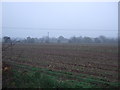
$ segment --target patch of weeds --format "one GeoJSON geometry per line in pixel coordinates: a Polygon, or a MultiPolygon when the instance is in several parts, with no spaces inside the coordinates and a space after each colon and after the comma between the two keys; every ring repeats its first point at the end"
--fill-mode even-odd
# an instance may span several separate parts
{"type": "Polygon", "coordinates": [[[101,78],[94,78],[94,77],[82,74],[78,75],[74,75],[73,73],[69,72],[53,71],[51,71],[47,69],[35,68],[34,66],[34,68],[27,66],[29,67],[25,66],[20,66],[23,68],[29,68],[28,71],[19,70],[21,71],[19,71],[14,69],[13,72],[14,73],[13,76],[13,81],[11,82],[7,82],[10,83],[11,87],[24,88],[91,88],[102,87],[102,84],[105,88],[106,86],[109,87],[116,87],[120,86],[120,83],[118,86],[118,83],[111,83],[106,81],[101,78]],[[59,78],[62,76],[64,78],[68,79],[66,80],[61,81],[59,78]],[[67,80],[69,79],[76,79],[74,80],[67,80]],[[85,78],[82,77],[85,76],[85,78]]]}

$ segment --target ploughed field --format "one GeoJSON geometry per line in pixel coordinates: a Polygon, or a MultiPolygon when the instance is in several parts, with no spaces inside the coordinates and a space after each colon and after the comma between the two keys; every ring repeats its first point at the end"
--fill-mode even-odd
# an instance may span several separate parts
{"type": "Polygon", "coordinates": [[[4,52],[3,53],[3,61],[10,65],[11,68],[18,71],[25,72],[23,71],[31,72],[32,68],[40,69],[37,71],[39,71],[48,75],[57,77],[59,81],[64,81],[71,80],[79,82],[83,82],[83,83],[79,85],[83,85],[85,87],[90,86],[90,85],[94,87],[118,87],[118,74],[120,71],[118,68],[118,49],[117,45],[99,44],[53,44],[17,44],[12,48],[10,48],[4,52]],[[85,82],[86,82],[84,85],[82,84],[85,82]]]}

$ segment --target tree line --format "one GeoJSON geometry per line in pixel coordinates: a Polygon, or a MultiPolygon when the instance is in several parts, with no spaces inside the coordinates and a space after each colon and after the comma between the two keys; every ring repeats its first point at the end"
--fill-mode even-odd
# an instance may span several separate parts
{"type": "Polygon", "coordinates": [[[17,40],[15,39],[10,39],[12,38],[8,36],[4,36],[2,39],[2,42],[5,43],[9,43],[15,41],[13,42],[22,43],[118,43],[118,38],[108,38],[102,35],[101,36],[93,38],[85,36],[85,37],[80,36],[78,37],[72,36],[74,37],[68,38],[66,38],[62,36],[57,37],[59,38],[52,37],[48,37],[48,36],[40,38],[37,38],[27,37],[24,39],[17,40]]]}

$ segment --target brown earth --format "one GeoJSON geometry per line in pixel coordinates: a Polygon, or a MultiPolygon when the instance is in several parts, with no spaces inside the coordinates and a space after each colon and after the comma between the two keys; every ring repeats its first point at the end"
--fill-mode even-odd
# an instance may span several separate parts
{"type": "Polygon", "coordinates": [[[69,44],[31,44],[17,44],[11,49],[4,52],[3,53],[4,58],[2,59],[5,61],[10,61],[18,63],[25,64],[38,67],[47,68],[53,70],[61,71],[74,72],[75,74],[79,74],[81,73],[89,75],[92,75],[96,77],[100,77],[108,79],[109,81],[113,81],[113,82],[118,80],[118,72],[120,72],[120,70],[118,70],[118,49],[117,45],[112,45],[94,44],[83,44],[79,45],[69,44]]]}

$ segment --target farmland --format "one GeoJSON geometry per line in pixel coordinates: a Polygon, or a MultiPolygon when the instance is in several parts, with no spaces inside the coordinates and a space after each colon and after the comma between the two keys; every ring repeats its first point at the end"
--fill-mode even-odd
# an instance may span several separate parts
{"type": "Polygon", "coordinates": [[[106,44],[16,44],[11,50],[11,48],[4,52],[3,53],[3,70],[4,70],[4,67],[10,67],[9,71],[3,71],[3,80],[3,87],[34,87],[38,88],[45,87],[81,87],[85,88],[100,87],[118,87],[119,85],[118,78],[118,74],[120,71],[118,68],[118,49],[117,45],[111,44],[110,45],[106,44]],[[23,83],[24,85],[20,84],[23,83]]]}

